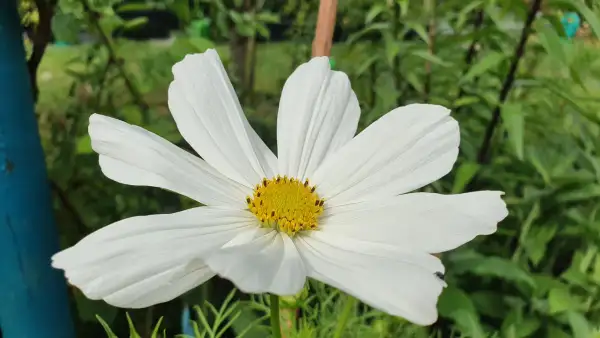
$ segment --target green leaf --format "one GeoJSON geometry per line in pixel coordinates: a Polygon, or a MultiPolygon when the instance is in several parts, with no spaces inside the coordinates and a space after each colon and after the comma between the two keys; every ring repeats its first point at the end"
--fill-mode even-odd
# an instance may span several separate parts
{"type": "Polygon", "coordinates": [[[417,90],[417,92],[422,93],[424,92],[424,86],[418,75],[414,72],[409,72],[405,74],[404,73],[404,77],[407,82],[417,90]]]}
{"type": "Polygon", "coordinates": [[[524,318],[521,322],[517,324],[516,329],[517,335],[524,338],[526,337],[530,337],[542,326],[540,320],[534,317],[527,317],[529,318],[524,318]]]}
{"type": "Polygon", "coordinates": [[[401,42],[395,41],[388,39],[385,44],[385,51],[387,63],[391,65],[394,61],[397,55],[400,53],[402,45],[401,42]]]}
{"type": "Polygon", "coordinates": [[[118,5],[116,12],[119,13],[134,12],[145,11],[158,10],[162,10],[166,9],[166,5],[159,3],[128,3],[126,4],[118,5]]]}
{"type": "Polygon", "coordinates": [[[265,319],[265,316],[258,316],[257,313],[248,307],[244,307],[241,312],[238,318],[232,323],[232,327],[237,337],[252,338],[260,338],[267,337],[269,334],[268,330],[264,327],[259,325],[258,324],[265,319]]]}
{"type": "Polygon", "coordinates": [[[578,299],[571,295],[567,287],[562,287],[558,288],[551,289],[548,296],[549,312],[551,314],[556,314],[562,312],[579,309],[582,306],[578,299]]]}
{"type": "Polygon", "coordinates": [[[215,46],[215,45],[211,40],[204,38],[200,37],[196,37],[198,38],[189,39],[189,43],[195,48],[197,52],[204,52],[208,49],[216,47],[215,46]]]}
{"type": "Polygon", "coordinates": [[[504,124],[507,130],[510,143],[512,144],[516,155],[519,160],[523,160],[524,156],[524,132],[525,128],[524,117],[524,111],[522,105],[519,103],[505,103],[502,107],[502,116],[504,124]]]}
{"type": "Polygon", "coordinates": [[[573,336],[567,333],[560,327],[556,325],[550,324],[547,330],[547,334],[546,337],[557,338],[573,338],[573,336]]]}
{"type": "Polygon", "coordinates": [[[463,333],[473,337],[486,337],[485,332],[481,326],[478,314],[472,301],[465,292],[457,288],[449,286],[442,293],[439,299],[438,306],[438,310],[441,316],[453,319],[463,333]]]}
{"type": "Polygon", "coordinates": [[[480,100],[478,97],[474,96],[463,96],[455,101],[453,105],[454,108],[458,108],[458,107],[471,105],[471,104],[480,102],[480,100]]]}
{"type": "Polygon", "coordinates": [[[51,25],[53,34],[57,41],[65,42],[72,44],[78,43],[79,40],[78,33],[82,24],[82,23],[78,18],[71,14],[65,14],[58,12],[52,18],[51,25]]]}
{"type": "Polygon", "coordinates": [[[440,66],[445,67],[450,67],[451,63],[444,61],[440,58],[436,56],[431,54],[429,51],[425,50],[418,50],[414,51],[411,51],[410,54],[424,59],[440,66]]]}
{"type": "Polygon", "coordinates": [[[100,316],[96,315],[95,318],[98,320],[105,331],[106,335],[107,333],[107,338],[119,338],[113,332],[110,327],[100,316]]]}
{"type": "Polygon", "coordinates": [[[518,264],[505,258],[492,256],[484,256],[475,252],[469,251],[468,254],[453,255],[454,265],[454,272],[458,274],[469,272],[479,276],[495,277],[501,279],[518,283],[523,283],[529,286],[530,288],[535,289],[535,281],[529,273],[521,268],[518,264]]]}
{"type": "Polygon", "coordinates": [[[549,275],[539,274],[533,276],[537,287],[535,291],[535,295],[539,297],[545,296],[551,289],[556,288],[564,287],[564,284],[554,277],[549,275]]]}
{"type": "Polygon", "coordinates": [[[370,57],[366,60],[361,63],[356,69],[355,74],[356,76],[360,76],[367,72],[376,61],[379,60],[379,54],[378,56],[377,54],[370,57]]]}
{"type": "Polygon", "coordinates": [[[148,22],[148,18],[146,17],[139,17],[134,19],[130,20],[124,22],[123,27],[126,30],[133,30],[141,27],[147,24],[148,22]]]}
{"type": "Polygon", "coordinates": [[[456,27],[459,29],[463,27],[466,21],[470,19],[472,17],[471,12],[480,7],[483,3],[484,2],[480,0],[478,1],[473,1],[464,6],[459,12],[457,16],[456,27]]]}
{"type": "Polygon", "coordinates": [[[141,338],[139,334],[136,330],[134,325],[128,312],[126,312],[126,316],[130,333],[130,338],[141,338]]]}
{"type": "Polygon", "coordinates": [[[93,153],[93,151],[91,141],[89,134],[85,134],[87,135],[82,136],[77,139],[76,148],[76,153],[79,154],[88,154],[93,153]]]}
{"type": "Polygon", "coordinates": [[[596,198],[600,197],[600,184],[590,184],[569,192],[559,194],[556,198],[558,202],[574,202],[592,200],[596,198]]]}
{"type": "Polygon", "coordinates": [[[559,35],[556,31],[553,25],[547,20],[543,18],[539,18],[535,26],[539,34],[538,36],[542,45],[543,45],[549,55],[554,58],[561,62],[561,64],[565,65],[567,64],[567,60],[561,37],[559,35]]]}
{"type": "Polygon", "coordinates": [[[555,236],[559,227],[556,224],[552,225],[544,224],[546,225],[534,227],[530,229],[529,234],[524,240],[525,249],[527,253],[529,259],[536,267],[544,257],[547,249],[548,244],[555,236]]]}
{"type": "Polygon", "coordinates": [[[452,189],[452,194],[457,194],[463,192],[466,186],[468,185],[478,172],[481,166],[475,162],[465,162],[460,165],[456,172],[452,189]]]}
{"type": "Polygon", "coordinates": [[[507,332],[509,337],[520,338],[531,337],[541,326],[541,321],[534,317],[523,317],[522,311],[520,308],[512,311],[506,316],[502,324],[502,332],[507,332]]]}
{"type": "MultiPolygon", "coordinates": [[[[161,316],[155,326],[151,335],[151,338],[158,338],[159,329],[164,317],[161,316]]],[[[164,335],[163,337],[165,337],[164,335]]]]}
{"type": "Polygon", "coordinates": [[[504,296],[501,292],[485,291],[478,291],[471,294],[471,298],[477,309],[480,314],[494,318],[499,318],[501,319],[505,317],[508,310],[508,306],[504,303],[504,296]]]}
{"type": "Polygon", "coordinates": [[[592,271],[592,275],[591,277],[596,283],[596,284],[600,286],[600,254],[599,254],[597,255],[596,255],[592,271]]]}
{"type": "Polygon", "coordinates": [[[529,162],[533,165],[536,170],[542,177],[545,183],[549,183],[551,179],[548,171],[545,164],[543,163],[541,155],[537,148],[532,147],[528,147],[528,154],[527,158],[529,162]]]}
{"type": "Polygon", "coordinates": [[[418,22],[408,22],[407,21],[406,26],[414,30],[414,31],[425,43],[429,45],[430,41],[428,33],[424,25],[418,22]]]}
{"type": "Polygon", "coordinates": [[[400,16],[404,17],[408,14],[409,2],[411,1],[407,0],[396,0],[396,2],[400,7],[402,15],[400,16]]]}
{"type": "Polygon", "coordinates": [[[142,124],[143,118],[143,114],[141,108],[136,105],[130,104],[131,105],[126,105],[121,108],[119,112],[123,119],[123,120],[127,122],[135,125],[139,125],[142,124]]]}
{"type": "Polygon", "coordinates": [[[370,25],[364,29],[353,34],[349,36],[349,37],[346,43],[351,45],[356,43],[358,41],[365,35],[372,32],[378,32],[381,34],[384,32],[389,30],[390,26],[390,24],[386,22],[382,22],[384,23],[375,23],[370,25]]]}
{"type": "Polygon", "coordinates": [[[270,39],[270,31],[267,27],[267,26],[262,23],[257,23],[255,26],[255,28],[258,34],[263,37],[268,39],[269,37],[270,39]]]}
{"type": "Polygon", "coordinates": [[[466,83],[496,67],[507,57],[503,53],[495,52],[491,52],[482,57],[475,65],[474,64],[460,81],[460,83],[466,83]]]}
{"type": "Polygon", "coordinates": [[[590,326],[587,320],[581,313],[573,311],[569,311],[567,314],[568,321],[572,331],[574,338],[587,338],[592,337],[591,330],[590,326]]]}
{"type": "Polygon", "coordinates": [[[265,11],[258,13],[256,17],[257,20],[263,23],[279,23],[280,21],[280,16],[279,14],[268,11],[265,11]]]}
{"type": "Polygon", "coordinates": [[[377,4],[373,6],[372,6],[365,16],[365,25],[367,25],[371,23],[379,14],[383,12],[386,8],[387,7],[382,4],[377,4]]]}
{"type": "Polygon", "coordinates": [[[244,23],[244,19],[242,15],[235,11],[231,10],[227,13],[229,13],[229,16],[233,22],[237,25],[244,23]]]}

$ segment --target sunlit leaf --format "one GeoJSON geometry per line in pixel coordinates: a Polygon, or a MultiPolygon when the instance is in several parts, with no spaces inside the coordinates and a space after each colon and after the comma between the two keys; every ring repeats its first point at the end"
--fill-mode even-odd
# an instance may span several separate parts
{"type": "Polygon", "coordinates": [[[471,181],[475,176],[480,169],[480,165],[474,162],[465,162],[460,165],[456,171],[456,176],[455,174],[454,182],[452,188],[452,193],[455,194],[463,192],[465,188],[471,181]]]}
{"type": "Polygon", "coordinates": [[[525,126],[524,111],[522,105],[519,103],[505,103],[502,107],[501,112],[504,124],[508,133],[509,140],[512,145],[516,155],[519,160],[523,160],[524,156],[524,140],[525,126]]]}
{"type": "Polygon", "coordinates": [[[542,44],[550,56],[560,61],[562,65],[567,65],[567,60],[563,46],[563,42],[552,24],[547,20],[542,18],[537,20],[536,27],[539,33],[539,37],[542,44]]]}
{"type": "Polygon", "coordinates": [[[89,135],[90,134],[85,134],[85,135],[78,138],[76,145],[76,150],[78,154],[86,154],[93,153],[93,151],[91,143],[91,139],[89,135]]]}
{"type": "Polygon", "coordinates": [[[452,64],[443,60],[437,56],[433,55],[428,51],[424,50],[416,50],[409,53],[412,55],[417,56],[421,58],[426,60],[443,67],[450,67],[451,65],[452,64]]]}
{"type": "Polygon", "coordinates": [[[581,306],[580,301],[572,295],[567,288],[564,287],[560,288],[555,288],[550,291],[548,296],[549,312],[553,314],[571,310],[578,310],[581,306]]]}
{"type": "Polygon", "coordinates": [[[592,337],[590,325],[585,317],[581,313],[573,311],[569,311],[567,314],[568,321],[570,326],[573,333],[573,338],[585,338],[592,337]]]}
{"type": "Polygon", "coordinates": [[[375,18],[381,13],[386,10],[386,6],[382,4],[374,4],[370,9],[365,16],[365,24],[367,25],[374,21],[375,18]]]}
{"type": "Polygon", "coordinates": [[[477,63],[472,66],[461,80],[462,83],[466,83],[496,67],[506,58],[503,53],[495,52],[490,52],[480,59],[477,63]]]}
{"type": "Polygon", "coordinates": [[[127,30],[131,30],[138,29],[147,24],[148,22],[148,18],[146,17],[139,17],[134,19],[125,21],[123,25],[123,28],[127,30]]]}

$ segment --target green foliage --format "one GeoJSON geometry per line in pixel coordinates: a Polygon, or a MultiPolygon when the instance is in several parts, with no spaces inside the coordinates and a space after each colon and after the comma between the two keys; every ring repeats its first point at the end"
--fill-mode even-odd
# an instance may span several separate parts
{"type": "MultiPolygon", "coordinates": [[[[270,308],[268,296],[253,296],[247,301],[235,301],[236,290],[232,290],[224,300],[219,309],[209,302],[205,302],[202,307],[198,306],[194,307],[198,320],[192,321],[194,336],[182,335],[173,335],[177,338],[213,338],[224,337],[227,329],[232,328],[236,338],[260,338],[271,337],[269,324],[270,308]]],[[[292,304],[280,299],[282,330],[284,336],[290,338],[330,338],[338,327],[339,315],[345,304],[346,296],[338,291],[322,284],[310,280],[310,296],[302,294],[298,301],[292,304]],[[290,318],[295,318],[298,310],[302,310],[303,316],[295,322],[290,322],[290,318]]],[[[341,337],[355,338],[400,337],[428,338],[432,336],[425,328],[413,327],[401,319],[383,316],[378,312],[356,306],[352,306],[351,310],[352,316],[343,328],[341,337]]],[[[130,316],[126,314],[130,338],[140,337],[130,316]]],[[[168,333],[159,334],[162,321],[162,316],[154,326],[151,337],[166,337],[168,333]]],[[[116,337],[106,322],[102,318],[97,317],[109,338],[116,337]]]]}
{"type": "MultiPolygon", "coordinates": [[[[337,68],[349,75],[362,107],[361,129],[397,105],[426,101],[452,107],[461,127],[461,152],[454,172],[425,190],[448,194],[483,189],[503,190],[511,214],[500,226],[498,232],[443,255],[448,286],[439,300],[440,321],[432,328],[419,328],[359,304],[353,308],[343,337],[600,337],[600,265],[600,61],[597,40],[566,40],[559,24],[560,11],[576,10],[598,37],[600,4],[575,0],[546,1],[543,14],[535,20],[511,89],[505,101],[499,95],[508,75],[528,9],[522,0],[459,0],[437,1],[432,9],[420,1],[352,0],[339,2],[338,19],[346,39],[332,48],[337,68]],[[493,112],[498,107],[502,118],[491,140],[490,162],[477,158],[493,112]],[[485,16],[481,26],[475,27],[474,19],[480,11],[485,16]]],[[[158,189],[124,186],[102,177],[87,134],[87,120],[92,113],[107,114],[141,126],[187,148],[168,113],[166,95],[171,76],[170,67],[187,53],[199,52],[216,45],[207,38],[185,36],[195,20],[211,19],[210,38],[224,38],[232,26],[244,36],[269,35],[266,24],[290,17],[289,43],[258,45],[255,96],[245,109],[252,124],[272,148],[274,144],[277,100],[283,82],[296,65],[308,59],[318,5],[317,1],[288,0],[283,7],[274,2],[255,2],[257,10],[243,9],[239,1],[209,1],[204,12],[194,3],[185,7],[179,2],[149,2],[142,5],[175,8],[183,23],[172,44],[123,41],[112,36],[115,29],[134,29],[145,23],[144,17],[122,22],[116,12],[136,9],[117,1],[90,1],[95,17],[90,17],[79,0],[61,0],[52,24],[56,37],[74,43],[82,30],[95,36],[94,43],[61,49],[50,47],[41,67],[38,115],[64,245],[71,245],[91,231],[122,218],[143,214],[172,212],[193,206],[194,202],[158,189]]],[[[217,281],[209,285],[220,292],[186,295],[188,303],[198,304],[195,337],[224,337],[231,333],[248,338],[268,337],[268,300],[262,297],[245,298],[217,281]]],[[[92,336],[97,328],[111,337],[134,335],[160,337],[177,334],[180,304],[173,301],[173,308],[131,311],[131,318],[101,302],[91,301],[72,290],[80,319],[80,336],[92,336]]],[[[332,288],[311,281],[307,296],[281,303],[285,316],[299,308],[304,315],[287,328],[289,337],[332,337],[346,298],[332,288]]],[[[227,64],[231,60],[226,48],[216,46],[227,64]]]]}

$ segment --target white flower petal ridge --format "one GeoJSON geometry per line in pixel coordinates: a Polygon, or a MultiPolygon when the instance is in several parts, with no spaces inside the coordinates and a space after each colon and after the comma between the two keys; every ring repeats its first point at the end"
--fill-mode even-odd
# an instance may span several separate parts
{"type": "Polygon", "coordinates": [[[134,217],[122,220],[94,232],[75,245],[54,255],[51,265],[65,271],[66,278],[90,299],[100,299],[119,307],[140,308],[171,300],[201,284],[216,274],[231,280],[240,290],[251,293],[296,294],[310,277],[334,286],[381,310],[421,325],[430,325],[437,320],[436,302],[446,283],[437,276],[445,271],[441,261],[431,254],[454,249],[478,236],[491,234],[508,213],[499,191],[484,191],[453,195],[409,193],[442,177],[450,171],[458,155],[459,135],[458,124],[443,106],[415,104],[395,109],[355,136],[360,112],[358,101],[345,74],[331,70],[327,58],[315,58],[297,68],[287,81],[282,92],[277,125],[278,157],[274,155],[248,123],[219,58],[214,50],[190,55],[173,67],[174,80],[169,87],[169,107],[180,132],[202,159],[186,152],[144,129],[96,113],[90,117],[89,133],[103,172],[107,177],[124,184],[159,187],[193,198],[205,206],[170,214],[134,217]]]}

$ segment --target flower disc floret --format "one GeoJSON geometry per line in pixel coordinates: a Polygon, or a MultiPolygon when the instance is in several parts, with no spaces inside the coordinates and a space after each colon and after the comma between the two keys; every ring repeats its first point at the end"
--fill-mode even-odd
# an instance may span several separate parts
{"type": "Polygon", "coordinates": [[[315,186],[311,186],[308,180],[302,181],[292,178],[278,176],[270,179],[264,178],[261,183],[256,186],[252,197],[248,196],[246,200],[249,209],[260,221],[263,227],[271,227],[292,236],[301,231],[318,229],[318,219],[323,211],[324,205],[324,200],[319,197],[315,190],[315,186]]]}

